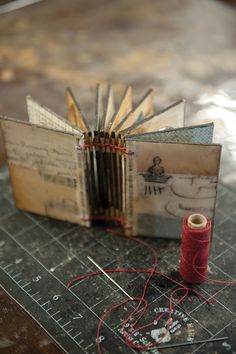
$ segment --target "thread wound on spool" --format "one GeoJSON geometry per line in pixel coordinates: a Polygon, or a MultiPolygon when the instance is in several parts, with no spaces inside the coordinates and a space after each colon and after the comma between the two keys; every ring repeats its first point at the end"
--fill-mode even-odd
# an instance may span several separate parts
{"type": "Polygon", "coordinates": [[[204,215],[200,214],[193,214],[188,217],[187,222],[189,227],[195,229],[200,229],[206,226],[207,222],[207,218],[204,215]]]}
{"type": "Polygon", "coordinates": [[[180,255],[180,273],[183,279],[190,283],[194,284],[198,284],[203,282],[206,278],[210,245],[211,231],[211,221],[202,214],[192,214],[192,215],[185,217],[183,221],[182,228],[181,246],[180,255]]]}

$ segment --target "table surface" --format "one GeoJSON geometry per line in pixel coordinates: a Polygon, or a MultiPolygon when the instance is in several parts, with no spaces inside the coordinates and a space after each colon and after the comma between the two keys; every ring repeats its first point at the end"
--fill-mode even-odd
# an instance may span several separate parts
{"type": "MultiPolygon", "coordinates": [[[[198,100],[203,93],[211,95],[221,90],[230,93],[235,89],[236,51],[236,17],[234,8],[215,1],[171,0],[161,2],[136,0],[129,2],[122,0],[118,1],[72,0],[68,3],[61,0],[47,2],[43,1],[31,6],[0,17],[0,92],[0,108],[1,114],[27,120],[25,96],[29,94],[61,115],[65,116],[64,90],[65,86],[71,86],[81,99],[82,107],[91,122],[94,114],[94,89],[97,82],[111,82],[114,86],[116,94],[120,95],[127,84],[134,85],[135,101],[150,87],[156,88],[155,103],[158,110],[175,100],[185,97],[190,102],[198,100]]],[[[214,236],[210,264],[211,277],[235,278],[235,194],[222,186],[219,197],[216,221],[216,232],[214,236]]],[[[218,333],[232,336],[235,326],[235,309],[234,290],[231,286],[211,285],[207,283],[202,285],[202,289],[211,295],[218,293],[214,314],[203,305],[192,303],[184,309],[194,321],[199,321],[196,337],[202,331],[209,335],[218,333]],[[199,305],[199,311],[194,310],[199,305]]],[[[13,340],[5,324],[3,333],[4,337],[15,343],[15,347],[0,348],[0,352],[9,353],[25,353],[31,350],[29,344],[34,331],[34,353],[55,353],[59,350],[45,334],[31,321],[25,319],[24,333],[13,340]],[[41,335],[46,345],[41,346],[41,335]]],[[[14,237],[20,240],[20,235],[24,234],[24,222],[30,217],[26,214],[16,211],[9,199],[8,186],[1,182],[0,222],[2,232],[8,224],[13,226],[14,237]]],[[[14,321],[11,328],[18,328],[26,315],[1,292],[0,298],[6,309],[1,315],[3,322],[8,325],[14,311],[14,321]]],[[[177,255],[172,255],[177,246],[173,241],[161,241],[158,241],[168,252],[162,256],[166,271],[170,272],[177,267],[177,255]],[[169,265],[170,250],[173,261],[169,265]]],[[[228,353],[236,350],[235,344],[231,338],[224,346],[217,344],[206,346],[208,352],[228,353]]],[[[231,149],[228,149],[228,158],[223,161],[227,171],[233,172],[231,149]]],[[[191,116],[200,108],[192,103],[187,110],[187,117],[191,116]]],[[[58,224],[51,221],[44,221],[50,228],[44,232],[48,235],[58,224]]],[[[109,245],[108,237],[104,233],[104,241],[95,240],[95,244],[109,245]]],[[[120,245],[124,258],[127,245],[120,245]]],[[[37,221],[38,227],[42,228],[41,221],[37,221]]],[[[69,224],[67,232],[72,232],[69,224]]],[[[62,237],[59,231],[58,237],[62,237]]]]}
{"type": "MultiPolygon", "coordinates": [[[[65,287],[67,282],[79,274],[84,274],[95,270],[86,257],[91,256],[105,269],[146,269],[151,261],[151,255],[143,245],[137,245],[134,241],[121,238],[107,232],[101,227],[86,228],[17,210],[12,201],[9,183],[6,178],[6,170],[0,174],[1,179],[0,202],[0,249],[1,253],[0,270],[3,287],[27,309],[40,322],[47,323],[46,329],[55,328],[51,331],[52,337],[73,341],[66,349],[69,354],[79,353],[96,354],[96,330],[99,319],[110,306],[124,300],[124,295],[105,278],[98,277],[91,280],[85,280],[72,288],[70,292],[65,287]],[[82,313],[82,321],[73,321],[69,314],[82,313]],[[39,275],[42,283],[38,286],[34,281],[39,275]],[[59,304],[52,300],[56,294],[56,299],[61,299],[59,304]]],[[[222,283],[214,283],[207,281],[193,288],[208,298],[215,298],[210,306],[194,296],[190,296],[177,306],[172,314],[174,323],[180,326],[180,330],[172,330],[169,340],[173,343],[191,340],[202,340],[214,337],[228,336],[228,340],[202,345],[194,345],[184,349],[184,353],[235,353],[236,347],[235,335],[236,313],[235,286],[222,283]]],[[[236,226],[236,194],[221,185],[219,191],[214,231],[209,262],[209,277],[231,282],[236,280],[236,266],[235,262],[236,246],[235,234],[236,226]]],[[[5,348],[2,352],[20,354],[33,352],[42,353],[58,353],[59,349],[53,345],[52,340],[44,334],[25,316],[22,326],[23,312],[16,309],[2,292],[0,296],[2,305],[1,320],[5,348]]],[[[124,339],[120,332],[122,319],[134,308],[130,303],[107,318],[102,328],[102,335],[106,337],[102,344],[106,353],[134,353],[124,342],[124,339]]],[[[182,282],[178,272],[180,240],[149,239],[146,241],[154,246],[159,254],[158,270],[182,282]]],[[[169,306],[170,291],[174,285],[155,276],[148,289],[146,297],[149,303],[145,323],[153,320],[154,314],[169,306]]],[[[145,276],[134,274],[113,274],[113,278],[133,297],[139,296],[145,281],[145,276]]],[[[140,336],[152,340],[152,334],[164,329],[159,324],[154,324],[140,336]]],[[[164,349],[167,354],[182,353],[184,348],[164,349]]],[[[151,353],[159,353],[154,348],[151,353]]]]}

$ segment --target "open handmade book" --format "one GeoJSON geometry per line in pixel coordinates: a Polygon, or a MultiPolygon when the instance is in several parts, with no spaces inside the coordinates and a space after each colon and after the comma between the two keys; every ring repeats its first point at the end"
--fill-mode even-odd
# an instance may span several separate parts
{"type": "Polygon", "coordinates": [[[137,105],[133,106],[131,86],[126,89],[117,109],[115,109],[112,87],[108,87],[105,97],[99,84],[96,91],[95,118],[93,127],[89,127],[70,89],[66,91],[68,110],[67,120],[62,118],[47,108],[28,97],[27,102],[29,122],[24,122],[4,117],[0,118],[1,127],[4,138],[15,204],[18,208],[43,215],[80,224],[88,227],[94,222],[118,221],[122,224],[128,235],[157,236],[172,238],[180,238],[182,218],[187,214],[199,212],[213,219],[217,187],[221,146],[212,143],[213,127],[212,123],[184,128],[184,100],[175,103],[159,113],[154,115],[153,98],[153,90],[149,90],[137,105]]]}

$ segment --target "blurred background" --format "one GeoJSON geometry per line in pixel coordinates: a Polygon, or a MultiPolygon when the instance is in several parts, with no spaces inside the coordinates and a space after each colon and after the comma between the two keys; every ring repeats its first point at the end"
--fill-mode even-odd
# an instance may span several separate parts
{"type": "MultiPolygon", "coordinates": [[[[113,84],[118,102],[126,85],[134,85],[135,102],[139,100],[143,93],[150,87],[155,88],[155,104],[157,112],[174,101],[184,97],[187,101],[186,125],[215,121],[215,142],[223,143],[223,153],[221,169],[221,181],[231,188],[236,189],[236,11],[235,1],[191,0],[99,0],[52,0],[38,1],[30,5],[31,0],[19,0],[12,2],[0,0],[0,114],[20,119],[27,120],[25,97],[30,95],[38,101],[52,109],[64,117],[66,110],[64,94],[67,85],[72,88],[90,122],[94,119],[95,86],[97,82],[113,84]]],[[[4,159],[2,139],[0,136],[0,161],[4,159]]]]}

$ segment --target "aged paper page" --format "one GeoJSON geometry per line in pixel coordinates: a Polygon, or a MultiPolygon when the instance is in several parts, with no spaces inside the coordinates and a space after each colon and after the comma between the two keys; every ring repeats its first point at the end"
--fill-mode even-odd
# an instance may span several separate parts
{"type": "Polygon", "coordinates": [[[111,85],[109,85],[107,89],[106,101],[104,113],[102,120],[100,131],[109,131],[109,128],[111,120],[115,113],[115,109],[114,98],[113,89],[111,85]]]}
{"type": "Polygon", "coordinates": [[[95,111],[95,124],[94,129],[95,131],[99,131],[100,129],[102,119],[104,114],[103,99],[103,92],[102,88],[100,84],[97,84],[96,90],[96,94],[95,111]]]}
{"type": "Polygon", "coordinates": [[[112,118],[110,123],[109,132],[110,133],[119,125],[124,118],[125,117],[131,112],[132,108],[132,89],[129,85],[129,87],[127,87],[120,103],[119,107],[117,111],[112,118]]]}
{"type": "Polygon", "coordinates": [[[171,144],[147,142],[126,141],[127,149],[135,154],[126,157],[126,206],[127,224],[132,227],[131,235],[158,236],[170,238],[180,238],[182,219],[185,215],[196,212],[200,212],[212,219],[214,212],[221,149],[221,145],[178,144],[170,143],[171,144]]]}
{"type": "Polygon", "coordinates": [[[67,116],[67,120],[72,124],[78,127],[82,132],[86,132],[86,134],[89,130],[89,128],[86,122],[86,120],[82,114],[81,110],[78,103],[73,94],[72,90],[69,88],[67,88],[66,93],[66,100],[68,109],[67,116]]]}
{"type": "Polygon", "coordinates": [[[27,107],[29,118],[29,122],[33,124],[39,125],[43,127],[48,128],[59,130],[70,133],[76,134],[82,137],[83,133],[79,128],[75,127],[74,127],[68,122],[46,107],[43,106],[34,100],[30,97],[27,97],[27,107]]]}
{"type": "Polygon", "coordinates": [[[148,91],[141,100],[131,112],[118,124],[114,130],[117,133],[121,132],[120,131],[130,127],[131,126],[138,120],[141,115],[145,118],[146,118],[153,115],[154,113],[153,95],[153,91],[154,90],[150,89],[148,91]]]}
{"type": "Polygon", "coordinates": [[[174,129],[167,129],[162,131],[158,131],[149,133],[129,135],[125,137],[126,141],[129,140],[152,142],[162,142],[167,143],[165,142],[176,143],[187,143],[208,144],[212,144],[214,125],[213,123],[208,123],[196,126],[185,127],[174,129]]]}
{"type": "Polygon", "coordinates": [[[15,203],[18,208],[59,219],[65,220],[83,225],[89,226],[89,210],[87,200],[87,192],[85,176],[85,170],[84,151],[79,148],[84,143],[77,136],[52,130],[13,120],[1,118],[0,121],[4,137],[12,184],[15,203]]]}
{"type": "Polygon", "coordinates": [[[185,104],[185,101],[182,100],[172,105],[161,112],[149,118],[144,118],[120,132],[122,136],[129,134],[140,134],[154,132],[160,129],[172,129],[182,127],[184,126],[185,104]]]}

